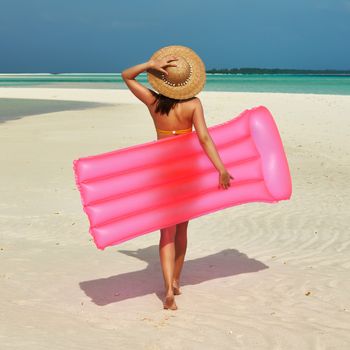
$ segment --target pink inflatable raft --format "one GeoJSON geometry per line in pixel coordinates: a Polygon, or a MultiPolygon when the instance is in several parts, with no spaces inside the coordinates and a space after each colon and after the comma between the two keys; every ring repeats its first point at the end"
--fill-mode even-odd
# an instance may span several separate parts
{"type": "Polygon", "coordinates": [[[230,173],[234,177],[229,188],[225,190],[218,187],[219,174],[202,148],[195,131],[191,133],[166,138],[97,155],[74,160],[73,165],[76,183],[80,193],[84,210],[88,217],[90,224],[89,230],[98,249],[102,249],[153,231],[229,207],[250,202],[276,202],[289,199],[292,191],[290,172],[280,136],[272,115],[264,105],[243,111],[238,117],[208,129],[223,162],[230,173]]]}

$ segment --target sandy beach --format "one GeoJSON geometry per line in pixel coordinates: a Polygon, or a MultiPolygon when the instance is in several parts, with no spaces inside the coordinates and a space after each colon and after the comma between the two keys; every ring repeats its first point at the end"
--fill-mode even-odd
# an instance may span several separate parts
{"type": "Polygon", "coordinates": [[[74,159],[155,140],[156,132],[147,108],[128,90],[36,88],[0,88],[0,99],[37,99],[33,107],[13,116],[6,109],[0,112],[1,181],[0,288],[0,349],[48,350],[65,349],[269,349],[326,349],[343,350],[350,349],[350,242],[349,233],[350,186],[350,96],[305,94],[209,92],[204,90],[198,95],[202,100],[208,127],[234,118],[246,109],[261,105],[266,106],[275,118],[284,146],[292,177],[293,191],[291,199],[276,204],[250,203],[225,209],[190,221],[188,229],[188,245],[181,283],[182,294],[176,297],[178,311],[162,310],[163,282],[158,252],[159,230],[101,251],[96,248],[88,232],[88,219],[83,211],[72,168],[74,159]]]}

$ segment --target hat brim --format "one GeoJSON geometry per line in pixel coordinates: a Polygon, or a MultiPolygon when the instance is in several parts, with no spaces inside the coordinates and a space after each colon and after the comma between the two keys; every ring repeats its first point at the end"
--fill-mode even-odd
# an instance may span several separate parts
{"type": "Polygon", "coordinates": [[[176,99],[186,99],[194,96],[202,90],[206,81],[205,65],[199,56],[191,49],[187,47],[178,45],[173,45],[164,47],[155,52],[151,57],[150,60],[157,60],[169,55],[182,56],[188,63],[192,65],[192,73],[186,85],[180,86],[172,86],[165,83],[162,79],[162,73],[153,69],[149,69],[147,72],[147,77],[149,82],[153,88],[163,95],[176,99]]]}

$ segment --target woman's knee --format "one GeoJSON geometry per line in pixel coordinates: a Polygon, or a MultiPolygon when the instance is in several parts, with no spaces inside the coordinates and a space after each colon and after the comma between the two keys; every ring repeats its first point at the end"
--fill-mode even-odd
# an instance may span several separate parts
{"type": "Polygon", "coordinates": [[[160,230],[161,234],[161,240],[168,242],[172,242],[175,240],[176,230],[176,225],[168,227],[167,227],[160,230]]]}
{"type": "Polygon", "coordinates": [[[180,223],[176,225],[176,229],[177,233],[186,233],[187,231],[187,229],[189,221],[185,221],[185,222],[180,223]]]}

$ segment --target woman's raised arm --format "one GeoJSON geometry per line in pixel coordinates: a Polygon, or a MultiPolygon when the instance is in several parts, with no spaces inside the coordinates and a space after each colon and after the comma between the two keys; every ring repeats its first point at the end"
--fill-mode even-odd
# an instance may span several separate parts
{"type": "Polygon", "coordinates": [[[140,100],[148,106],[154,102],[154,97],[150,90],[135,79],[140,73],[150,70],[154,70],[159,71],[165,74],[169,74],[168,73],[165,68],[171,66],[175,67],[177,65],[173,61],[177,60],[176,56],[168,56],[158,60],[150,60],[144,63],[139,64],[126,69],[122,71],[121,75],[124,81],[132,93],[140,100]]]}
{"type": "Polygon", "coordinates": [[[193,122],[200,142],[202,147],[213,164],[219,173],[219,187],[226,189],[230,186],[230,179],[235,179],[228,172],[223,163],[218,152],[214,143],[208,131],[204,116],[203,109],[200,99],[196,97],[195,100],[195,107],[193,117],[193,122]]]}

